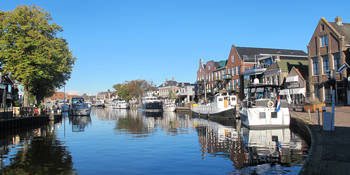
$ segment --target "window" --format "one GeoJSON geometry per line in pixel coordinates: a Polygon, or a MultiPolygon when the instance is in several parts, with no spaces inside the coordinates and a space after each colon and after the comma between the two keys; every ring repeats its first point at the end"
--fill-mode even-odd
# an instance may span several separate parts
{"type": "Polygon", "coordinates": [[[232,68],[233,74],[234,75],[236,75],[236,68],[234,67],[232,68]]]}
{"type": "Polygon", "coordinates": [[[237,79],[237,87],[240,88],[240,79],[237,79]]]}
{"type": "Polygon", "coordinates": [[[233,80],[233,89],[236,89],[236,80],[233,80]]]}
{"type": "Polygon", "coordinates": [[[232,54],[231,59],[233,63],[234,61],[234,56],[232,54]]]}
{"type": "Polygon", "coordinates": [[[240,75],[240,68],[241,67],[237,66],[238,73],[236,74],[240,75]]]}
{"type": "Polygon", "coordinates": [[[324,35],[320,37],[321,43],[321,47],[324,47],[328,45],[327,35],[324,35]]]}
{"type": "Polygon", "coordinates": [[[341,67],[340,58],[340,54],[339,53],[335,53],[333,54],[334,60],[334,68],[336,71],[341,67]]]}
{"type": "Polygon", "coordinates": [[[323,73],[325,74],[329,72],[329,62],[328,55],[324,55],[322,56],[323,64],[323,73]]]}
{"type": "Polygon", "coordinates": [[[277,118],[277,112],[271,112],[271,118],[277,118]]]}
{"type": "Polygon", "coordinates": [[[266,113],[264,112],[259,112],[259,118],[263,119],[266,118],[266,113]]]}
{"type": "Polygon", "coordinates": [[[313,64],[312,69],[313,67],[313,75],[318,75],[318,59],[319,58],[315,57],[313,58],[312,59],[313,63],[311,64],[313,64]]]}

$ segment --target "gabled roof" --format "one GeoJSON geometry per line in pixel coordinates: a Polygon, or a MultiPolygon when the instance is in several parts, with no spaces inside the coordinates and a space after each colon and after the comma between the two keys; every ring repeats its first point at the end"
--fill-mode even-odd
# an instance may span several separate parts
{"type": "Polygon", "coordinates": [[[348,23],[342,23],[342,25],[337,25],[337,23],[335,22],[329,22],[330,25],[338,31],[341,35],[345,36],[345,42],[349,44],[350,42],[350,24],[348,23]]]}
{"type": "Polygon", "coordinates": [[[245,47],[236,47],[236,49],[241,59],[243,59],[243,61],[250,61],[254,62],[255,61],[255,57],[261,55],[259,54],[264,54],[281,55],[288,55],[303,56],[307,56],[307,55],[304,51],[300,50],[279,49],[269,48],[263,48],[245,47]]]}

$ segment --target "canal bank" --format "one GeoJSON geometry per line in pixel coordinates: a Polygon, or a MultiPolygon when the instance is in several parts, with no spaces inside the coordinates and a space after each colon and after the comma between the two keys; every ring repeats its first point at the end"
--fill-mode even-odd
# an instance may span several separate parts
{"type": "MultiPolygon", "coordinates": [[[[350,107],[340,106],[342,107],[336,107],[335,114],[335,131],[323,131],[321,125],[322,127],[322,116],[320,115],[321,120],[319,126],[318,119],[318,113],[313,113],[309,114],[305,112],[291,112],[292,120],[305,123],[310,130],[311,134],[310,136],[311,142],[311,146],[309,156],[299,174],[349,174],[350,160],[350,151],[348,148],[350,144],[350,107]]],[[[331,111],[331,107],[327,107],[327,111],[331,111]]],[[[306,133],[309,131],[302,131],[306,133]]]]}
{"type": "Polygon", "coordinates": [[[3,132],[14,130],[15,130],[32,127],[34,126],[38,126],[46,124],[51,120],[57,121],[58,120],[61,118],[61,115],[56,115],[52,116],[48,115],[40,115],[40,116],[20,117],[13,117],[4,119],[0,119],[0,131],[3,132]]]}

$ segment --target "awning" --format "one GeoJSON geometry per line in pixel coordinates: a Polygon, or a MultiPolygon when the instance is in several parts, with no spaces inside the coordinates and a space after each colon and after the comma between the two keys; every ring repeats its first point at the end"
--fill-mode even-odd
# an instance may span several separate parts
{"type": "Polygon", "coordinates": [[[298,82],[298,76],[291,76],[286,78],[286,82],[298,82]]]}

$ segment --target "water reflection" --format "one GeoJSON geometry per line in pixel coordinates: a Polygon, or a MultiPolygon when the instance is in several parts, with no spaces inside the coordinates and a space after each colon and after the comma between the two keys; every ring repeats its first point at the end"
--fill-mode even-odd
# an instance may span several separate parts
{"type": "Polygon", "coordinates": [[[86,127],[90,125],[91,123],[91,117],[89,116],[69,116],[69,122],[71,123],[72,127],[72,132],[84,132],[86,127]]]}
{"type": "Polygon", "coordinates": [[[304,160],[303,156],[308,147],[301,138],[288,128],[257,130],[250,130],[246,128],[242,128],[239,120],[215,118],[215,120],[210,120],[199,118],[194,118],[188,114],[181,114],[170,112],[150,115],[137,110],[103,109],[95,109],[91,111],[91,117],[65,116],[68,120],[62,128],[60,123],[53,124],[19,133],[7,134],[0,137],[1,174],[59,174],[70,174],[74,173],[85,174],[201,174],[225,174],[230,173],[234,174],[275,173],[281,174],[288,173],[297,174],[304,160]],[[63,130],[66,125],[72,125],[72,131],[63,130]],[[74,164],[78,170],[73,170],[72,154],[74,158],[74,164]],[[86,131],[83,133],[72,133],[76,131],[86,131]],[[116,162],[121,166],[114,166],[116,162]],[[129,169],[124,167],[133,167],[129,169]]]}
{"type": "MultiPolygon", "coordinates": [[[[52,120],[49,125],[41,127],[42,128],[29,129],[15,133],[4,135],[1,136],[0,149],[1,163],[0,170],[0,174],[69,174],[73,174],[73,166],[72,157],[66,147],[56,137],[54,130],[54,124],[52,120]]],[[[57,127],[59,127],[58,123],[57,127]]]]}

